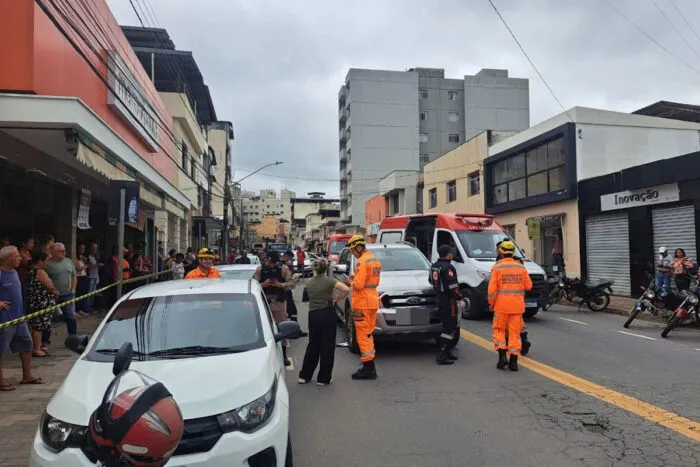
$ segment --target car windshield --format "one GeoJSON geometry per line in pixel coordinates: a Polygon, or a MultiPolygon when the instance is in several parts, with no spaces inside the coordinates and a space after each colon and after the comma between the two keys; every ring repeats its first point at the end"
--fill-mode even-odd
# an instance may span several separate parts
{"type": "Polygon", "coordinates": [[[243,352],[264,347],[264,337],[257,300],[253,294],[194,294],[131,299],[121,302],[110,316],[100,332],[95,338],[95,343],[90,352],[89,359],[108,362],[125,342],[133,343],[135,357],[139,359],[160,358],[177,358],[243,352]]]}
{"type": "Polygon", "coordinates": [[[255,269],[235,269],[225,268],[227,269],[220,268],[219,272],[222,279],[250,279],[254,276],[255,269]]]}
{"type": "Polygon", "coordinates": [[[330,243],[329,253],[332,254],[338,254],[346,247],[347,243],[347,241],[334,241],[330,243]]]}
{"type": "MultiPolygon", "coordinates": [[[[498,256],[496,245],[503,240],[512,240],[505,232],[496,230],[484,230],[480,231],[468,230],[457,230],[456,234],[467,256],[471,258],[483,260],[495,260],[498,256]]],[[[523,258],[525,257],[522,251],[516,246],[515,256],[523,258]]]]}
{"type": "Polygon", "coordinates": [[[383,248],[379,249],[372,249],[371,252],[382,264],[382,272],[401,271],[428,270],[430,268],[430,264],[423,254],[418,250],[407,248],[383,248]]]}

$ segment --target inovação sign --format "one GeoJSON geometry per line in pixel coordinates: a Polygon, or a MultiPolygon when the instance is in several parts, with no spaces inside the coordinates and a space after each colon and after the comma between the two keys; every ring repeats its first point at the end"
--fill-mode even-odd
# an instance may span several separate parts
{"type": "Polygon", "coordinates": [[[631,190],[615,193],[600,196],[601,206],[601,211],[607,211],[672,202],[680,200],[678,182],[669,184],[635,190],[631,190]]]}

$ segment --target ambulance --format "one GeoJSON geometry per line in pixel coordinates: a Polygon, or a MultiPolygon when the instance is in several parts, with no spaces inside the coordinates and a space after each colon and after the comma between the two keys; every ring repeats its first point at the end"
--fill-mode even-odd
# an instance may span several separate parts
{"type": "MultiPolygon", "coordinates": [[[[438,260],[437,248],[445,243],[453,248],[453,264],[456,269],[462,294],[465,298],[466,306],[462,318],[475,320],[489,315],[487,299],[488,283],[491,271],[497,257],[496,244],[505,239],[511,239],[501,225],[490,215],[461,213],[438,213],[391,217],[383,219],[377,237],[377,243],[385,244],[405,242],[415,245],[432,263],[438,260]]],[[[545,270],[527,258],[522,250],[516,246],[515,256],[522,258],[533,283],[533,289],[525,294],[526,317],[534,316],[545,302],[547,285],[545,270]]]]}

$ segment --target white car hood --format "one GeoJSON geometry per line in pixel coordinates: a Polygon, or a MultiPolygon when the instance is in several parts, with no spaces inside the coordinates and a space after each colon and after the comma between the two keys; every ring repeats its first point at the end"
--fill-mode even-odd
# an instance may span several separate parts
{"type": "MultiPolygon", "coordinates": [[[[470,258],[467,260],[472,264],[474,268],[480,271],[490,273],[495,263],[495,260],[491,261],[482,261],[470,258]]],[[[542,275],[546,273],[539,265],[529,260],[525,260],[524,264],[529,274],[540,274],[542,275]]],[[[454,265],[458,264],[453,262],[453,266],[454,265]]]]}
{"type": "MultiPolygon", "coordinates": [[[[232,410],[256,399],[264,394],[271,388],[274,376],[275,362],[274,346],[269,346],[244,353],[168,360],[133,361],[130,368],[141,372],[163,383],[172,394],[180,407],[185,419],[215,415],[232,410]]],[[[47,407],[49,415],[77,425],[87,425],[90,415],[100,404],[107,386],[112,380],[112,363],[89,361],[81,358],[75,364],[47,407]]]]}

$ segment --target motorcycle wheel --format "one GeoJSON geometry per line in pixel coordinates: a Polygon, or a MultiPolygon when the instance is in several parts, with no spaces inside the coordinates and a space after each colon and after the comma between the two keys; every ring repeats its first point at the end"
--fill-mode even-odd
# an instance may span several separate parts
{"type": "Polygon", "coordinates": [[[609,306],[610,300],[610,295],[604,292],[599,292],[590,300],[586,304],[588,308],[592,311],[597,312],[605,310],[609,306]]]}
{"type": "Polygon", "coordinates": [[[629,328],[630,324],[641,314],[642,310],[639,309],[635,307],[635,308],[632,312],[628,320],[624,323],[623,327],[625,328],[629,328]]]}
{"type": "Polygon", "coordinates": [[[671,330],[672,330],[680,325],[680,320],[678,317],[674,316],[668,321],[668,323],[664,330],[662,331],[661,336],[665,338],[667,337],[671,330]]]}

